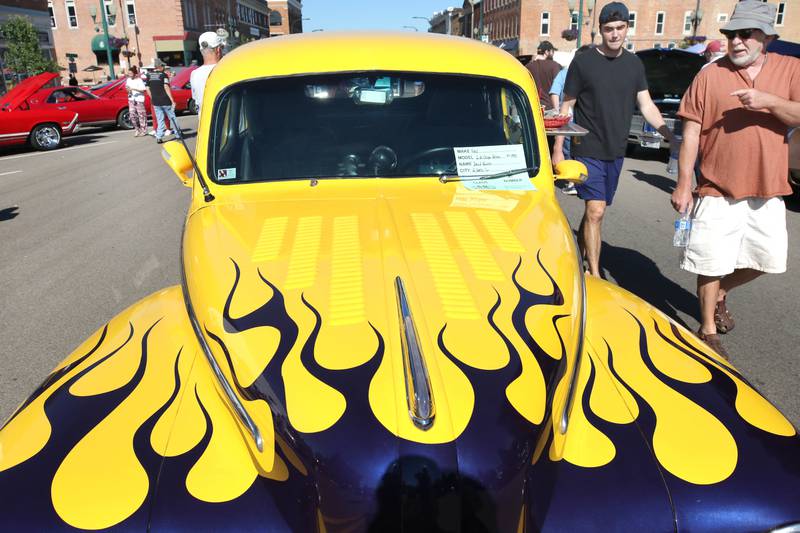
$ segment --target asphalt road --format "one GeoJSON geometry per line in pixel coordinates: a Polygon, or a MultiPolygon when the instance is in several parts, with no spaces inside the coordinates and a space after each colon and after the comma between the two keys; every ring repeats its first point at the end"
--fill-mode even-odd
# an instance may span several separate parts
{"type": "MultiPolygon", "coordinates": [[[[133,138],[131,132],[98,131],[67,138],[68,148],[49,153],[0,149],[0,340],[0,421],[4,420],[67,354],[117,313],[156,290],[179,283],[179,240],[190,193],[161,161],[160,150],[152,137],[133,138]]],[[[674,180],[665,176],[666,162],[658,156],[639,152],[626,161],[617,198],[606,217],[602,263],[610,279],[649,301],[675,319],[696,330],[698,313],[693,276],[678,269],[678,254],[672,246],[674,213],[668,203],[674,180]]],[[[738,326],[723,339],[735,365],[789,416],[796,426],[800,425],[800,351],[800,329],[792,329],[792,313],[800,309],[800,284],[794,281],[800,262],[800,248],[791,244],[800,230],[800,201],[787,203],[790,238],[789,273],[764,277],[732,293],[728,302],[738,326]]],[[[574,228],[583,210],[581,200],[557,194],[574,228]]],[[[181,117],[183,127],[195,128],[195,117],[181,117]]]]}

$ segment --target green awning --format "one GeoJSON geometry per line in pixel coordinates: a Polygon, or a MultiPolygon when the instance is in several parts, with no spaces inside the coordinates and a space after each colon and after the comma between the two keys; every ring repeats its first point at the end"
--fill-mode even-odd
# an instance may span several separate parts
{"type": "MultiPolygon", "coordinates": [[[[104,53],[106,50],[106,40],[104,34],[98,34],[93,37],[91,41],[91,47],[93,52],[98,53],[104,53]]],[[[112,44],[111,49],[119,51],[119,47],[114,47],[112,44]]],[[[109,40],[113,42],[114,38],[111,36],[109,36],[109,40]]]]}

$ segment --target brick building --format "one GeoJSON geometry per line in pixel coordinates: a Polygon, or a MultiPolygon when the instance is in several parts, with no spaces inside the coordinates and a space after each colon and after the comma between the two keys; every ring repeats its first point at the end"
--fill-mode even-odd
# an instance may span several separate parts
{"type": "MultiPolygon", "coordinates": [[[[483,39],[503,48],[516,55],[533,55],[541,41],[548,40],[563,52],[576,48],[578,40],[564,36],[565,30],[572,30],[573,37],[578,33],[580,0],[485,0],[473,2],[466,0],[460,14],[463,29],[460,35],[483,39]]],[[[632,51],[654,47],[679,47],[689,38],[696,36],[711,39],[722,39],[719,29],[726,22],[738,0],[625,0],[631,14],[627,48],[632,51]],[[701,17],[694,17],[699,4],[701,17]]],[[[800,42],[800,1],[773,1],[777,6],[776,28],[783,40],[800,42]]],[[[597,18],[599,11],[609,0],[584,0],[583,18],[580,36],[581,45],[600,41],[597,18]]]]}
{"type": "Polygon", "coordinates": [[[108,62],[99,6],[102,1],[109,21],[108,29],[111,40],[112,59],[115,71],[118,75],[130,65],[149,66],[158,58],[171,66],[188,65],[193,61],[201,61],[197,43],[198,36],[205,31],[223,28],[229,32],[230,45],[234,46],[250,40],[269,36],[268,9],[264,0],[146,0],[51,0],[47,2],[59,64],[77,70],[79,81],[90,83],[108,75],[108,62]],[[87,72],[85,68],[94,66],[102,68],[97,73],[87,72]]]}
{"type": "Polygon", "coordinates": [[[303,33],[302,0],[269,0],[269,21],[271,36],[277,36],[286,35],[292,33],[303,33]]]}

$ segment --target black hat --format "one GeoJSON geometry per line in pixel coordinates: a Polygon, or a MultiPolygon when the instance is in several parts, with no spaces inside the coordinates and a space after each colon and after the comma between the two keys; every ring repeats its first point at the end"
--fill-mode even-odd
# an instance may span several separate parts
{"type": "Polygon", "coordinates": [[[552,44],[550,41],[545,40],[540,43],[537,50],[540,54],[541,53],[548,51],[553,51],[557,50],[552,44]]]}
{"type": "Polygon", "coordinates": [[[627,7],[621,2],[611,2],[603,7],[599,15],[599,24],[603,25],[610,22],[615,22],[619,21],[627,23],[629,22],[629,12],[627,7]]]}

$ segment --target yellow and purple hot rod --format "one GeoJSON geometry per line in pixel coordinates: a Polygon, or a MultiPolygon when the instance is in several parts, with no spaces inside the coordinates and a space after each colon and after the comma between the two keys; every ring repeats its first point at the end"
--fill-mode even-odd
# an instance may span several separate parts
{"type": "Polygon", "coordinates": [[[325,32],[252,42],[228,54],[209,75],[193,154],[179,141],[164,144],[163,157],[193,195],[182,238],[182,283],[147,297],[104,325],[55,369],[0,430],[0,530],[265,531],[319,532],[743,531],[789,530],[800,521],[800,443],[794,426],[737,371],[689,332],[643,301],[606,281],[584,277],[570,228],[554,196],[554,179],[580,180],[586,167],[569,160],[552,169],[536,89],[529,73],[511,54],[477,41],[433,35],[325,32]]]}

